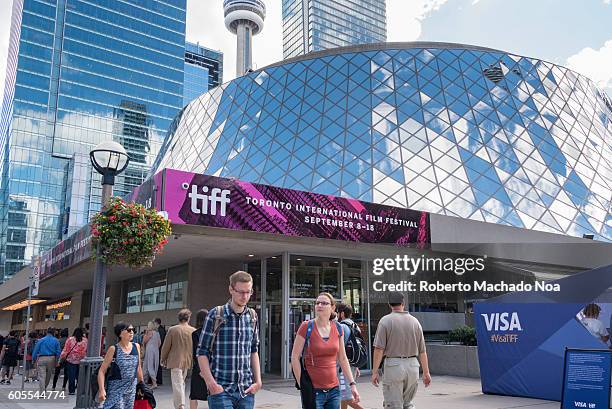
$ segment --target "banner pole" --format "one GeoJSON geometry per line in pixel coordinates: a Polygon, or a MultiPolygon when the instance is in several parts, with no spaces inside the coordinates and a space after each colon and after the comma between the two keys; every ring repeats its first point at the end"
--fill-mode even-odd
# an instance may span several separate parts
{"type": "Polygon", "coordinates": [[[23,369],[21,386],[21,390],[24,391],[24,385],[26,374],[26,360],[28,352],[28,339],[30,319],[31,311],[32,289],[33,281],[34,277],[32,273],[29,278],[28,299],[27,311],[26,320],[26,327],[24,337],[24,352],[22,361],[23,363],[23,369]]]}

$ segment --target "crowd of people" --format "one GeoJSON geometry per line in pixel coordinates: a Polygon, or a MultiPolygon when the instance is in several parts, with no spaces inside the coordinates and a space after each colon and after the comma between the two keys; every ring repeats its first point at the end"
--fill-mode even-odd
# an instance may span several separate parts
{"type": "MultiPolygon", "coordinates": [[[[136,385],[143,380],[155,388],[162,380],[155,378],[161,366],[170,369],[174,409],[185,409],[187,400],[185,380],[189,369],[192,369],[189,403],[190,409],[197,409],[198,401],[207,400],[210,409],[252,409],[255,405],[255,396],[262,386],[259,352],[259,329],[257,313],[247,305],[253,292],[253,279],[247,272],[239,271],[230,276],[229,289],[230,299],[226,304],[197,312],[196,327],[190,325],[191,311],[185,308],[178,313],[177,323],[166,331],[159,319],[149,323],[146,330],[136,337],[133,325],[119,323],[115,328],[115,334],[121,339],[118,345],[109,348],[98,376],[101,400],[104,400],[104,408],[133,408],[136,385]],[[106,377],[107,371],[134,374],[128,377],[106,377]],[[110,368],[114,358],[117,369],[110,368]],[[144,358],[140,352],[144,347],[144,358]]],[[[352,311],[351,305],[337,304],[330,293],[321,293],[315,301],[315,318],[302,323],[295,336],[291,358],[292,370],[301,394],[303,409],[329,409],[360,408],[360,397],[355,379],[360,375],[359,367],[347,358],[347,350],[354,352],[355,345],[349,343],[361,330],[351,319],[352,311]]],[[[406,311],[402,293],[390,294],[389,305],[392,312],[380,320],[374,342],[374,362],[371,382],[376,386],[383,382],[384,408],[411,408],[419,377],[419,367],[423,367],[423,382],[427,387],[431,382],[422,328],[416,319],[406,311]],[[385,367],[382,379],[379,370],[385,367]]]]}
{"type": "Polygon", "coordinates": [[[27,338],[15,330],[9,332],[6,337],[0,336],[0,344],[2,348],[0,352],[0,384],[10,384],[14,379],[15,371],[20,361],[24,362],[24,383],[39,382],[39,388],[41,392],[46,391],[52,379],[52,389],[55,390],[60,376],[63,371],[63,380],[62,391],[68,386],[69,395],[75,395],[80,361],[86,356],[87,348],[87,337],[84,328],[76,328],[70,337],[67,328],[62,329],[48,328],[44,333],[37,331],[30,332],[27,338]]]}
{"type": "MultiPolygon", "coordinates": [[[[106,409],[133,408],[138,389],[150,387],[149,391],[162,384],[161,367],[170,369],[174,409],[185,409],[187,400],[185,382],[188,372],[192,368],[191,386],[188,398],[190,409],[197,409],[199,401],[207,400],[209,409],[253,409],[255,404],[255,396],[262,386],[259,352],[259,325],[256,311],[247,306],[254,289],[251,274],[239,270],[230,276],[229,287],[230,299],[226,304],[198,311],[194,327],[190,325],[192,312],[186,308],[178,311],[177,324],[166,330],[158,317],[139,334],[131,323],[119,322],[113,327],[118,342],[107,347],[104,330],[101,354],[104,358],[97,375],[98,399],[106,409]]],[[[353,310],[349,304],[338,304],[331,294],[322,292],[315,301],[315,317],[302,323],[296,333],[291,354],[291,365],[304,409],[329,409],[362,408],[356,380],[360,376],[359,339],[363,340],[359,327],[351,320],[353,310]]],[[[373,344],[374,349],[371,382],[376,386],[383,383],[384,408],[411,408],[419,380],[419,366],[423,369],[423,382],[426,387],[431,381],[422,328],[418,321],[406,311],[402,293],[392,293],[389,297],[390,314],[380,319],[373,344]]],[[[33,332],[25,340],[13,331],[2,341],[0,383],[10,383],[26,341],[29,349],[25,357],[25,376],[28,381],[37,380],[41,391],[45,391],[51,380],[55,390],[60,373],[64,371],[64,389],[68,383],[69,394],[75,394],[80,362],[87,354],[87,329],[76,328],[70,338],[67,331],[49,328],[45,335],[33,332]]]]}

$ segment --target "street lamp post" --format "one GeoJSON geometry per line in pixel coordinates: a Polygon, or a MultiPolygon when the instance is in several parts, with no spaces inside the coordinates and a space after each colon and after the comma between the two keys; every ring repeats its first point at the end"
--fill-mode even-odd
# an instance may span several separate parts
{"type": "MultiPolygon", "coordinates": [[[[77,399],[75,409],[81,409],[97,407],[95,400],[97,396],[92,396],[91,389],[92,375],[100,365],[103,359],[100,355],[102,326],[103,320],[107,271],[107,267],[101,258],[102,249],[98,246],[92,291],[87,356],[80,362],[77,399]]],[[[104,210],[112,196],[115,176],[124,171],[129,162],[129,157],[123,146],[116,142],[108,141],[98,144],[90,153],[91,164],[102,176],[102,210],[104,210]]]]}

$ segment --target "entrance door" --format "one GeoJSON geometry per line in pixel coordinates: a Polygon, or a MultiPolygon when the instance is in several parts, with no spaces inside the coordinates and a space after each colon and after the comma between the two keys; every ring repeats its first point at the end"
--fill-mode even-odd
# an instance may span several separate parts
{"type": "Polygon", "coordinates": [[[293,343],[298,330],[303,321],[306,321],[315,318],[315,314],[314,305],[315,299],[306,299],[302,300],[290,300],[289,321],[289,355],[290,355],[293,347],[293,343]]]}
{"type": "Polygon", "coordinates": [[[265,305],[266,311],[266,321],[265,336],[261,337],[263,341],[262,346],[265,350],[264,373],[268,373],[281,375],[282,365],[282,342],[283,338],[282,323],[282,255],[271,257],[266,259],[266,272],[265,277],[266,299],[265,305]]]}
{"type": "Polygon", "coordinates": [[[260,339],[265,340],[262,345],[266,348],[264,367],[264,373],[280,375],[282,368],[282,341],[282,305],[279,303],[268,303],[266,306],[266,335],[260,339]]]}

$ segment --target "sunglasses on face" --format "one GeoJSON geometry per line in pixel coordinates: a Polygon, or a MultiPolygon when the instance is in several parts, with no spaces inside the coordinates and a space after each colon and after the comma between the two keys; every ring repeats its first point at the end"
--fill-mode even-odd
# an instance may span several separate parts
{"type": "Polygon", "coordinates": [[[331,305],[331,303],[326,301],[315,301],[315,305],[319,305],[326,306],[331,305]]]}
{"type": "Polygon", "coordinates": [[[135,329],[132,327],[128,327],[130,328],[127,328],[124,330],[130,333],[134,333],[135,329]]]}

